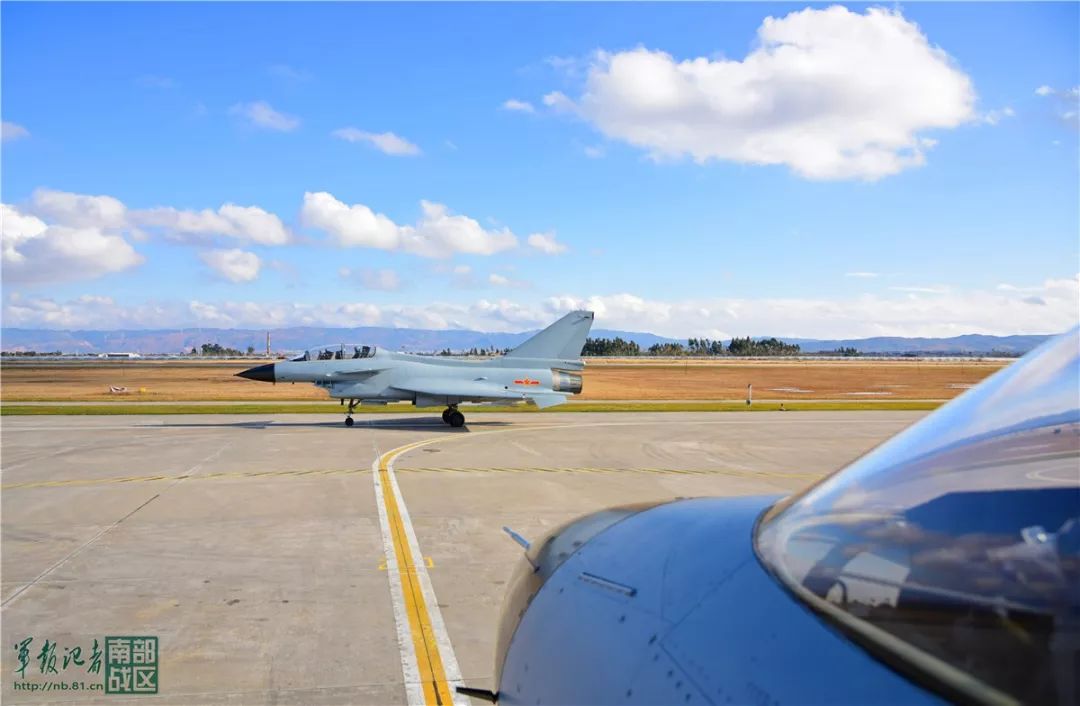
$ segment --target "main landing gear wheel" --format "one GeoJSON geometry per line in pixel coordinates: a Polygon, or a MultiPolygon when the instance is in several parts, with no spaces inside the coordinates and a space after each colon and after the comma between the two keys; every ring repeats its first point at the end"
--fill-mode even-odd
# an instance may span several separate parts
{"type": "Polygon", "coordinates": [[[351,416],[353,413],[357,403],[356,400],[349,400],[348,408],[346,413],[345,424],[347,427],[351,427],[354,425],[354,421],[351,416]]]}
{"type": "Polygon", "coordinates": [[[348,427],[352,427],[354,424],[354,420],[350,417],[346,417],[345,421],[345,425],[348,427]]]}
{"type": "Polygon", "coordinates": [[[452,410],[448,416],[448,423],[455,428],[461,428],[465,423],[465,418],[463,414],[456,410],[452,410]]]}
{"type": "Polygon", "coordinates": [[[442,419],[444,423],[449,423],[449,415],[454,410],[448,408],[442,412],[442,419]]]}

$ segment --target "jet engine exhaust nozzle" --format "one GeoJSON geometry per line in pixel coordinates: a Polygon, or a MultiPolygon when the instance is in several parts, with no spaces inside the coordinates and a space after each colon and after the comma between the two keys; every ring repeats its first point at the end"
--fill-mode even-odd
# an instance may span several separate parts
{"type": "Polygon", "coordinates": [[[557,392],[566,392],[574,394],[580,393],[583,387],[582,376],[577,373],[557,370],[553,370],[553,390],[557,392]]]}
{"type": "Polygon", "coordinates": [[[271,363],[254,367],[236,374],[236,376],[252,380],[266,382],[275,382],[275,364],[271,363]]]}

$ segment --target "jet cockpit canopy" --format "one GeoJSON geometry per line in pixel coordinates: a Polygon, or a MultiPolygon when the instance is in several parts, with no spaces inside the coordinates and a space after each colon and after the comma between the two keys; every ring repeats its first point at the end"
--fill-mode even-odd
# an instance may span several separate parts
{"type": "Polygon", "coordinates": [[[309,349],[291,360],[298,362],[303,361],[358,359],[374,357],[376,350],[375,346],[360,344],[331,344],[309,349]]]}

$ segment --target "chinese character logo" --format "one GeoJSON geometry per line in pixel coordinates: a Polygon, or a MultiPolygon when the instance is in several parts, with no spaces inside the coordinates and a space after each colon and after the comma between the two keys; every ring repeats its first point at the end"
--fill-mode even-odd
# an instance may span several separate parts
{"type": "Polygon", "coordinates": [[[14,671],[19,674],[21,678],[25,679],[25,673],[30,661],[30,651],[29,644],[33,641],[33,637],[28,637],[14,645],[18,655],[19,668],[14,671]]]}
{"type": "Polygon", "coordinates": [[[158,694],[158,638],[147,636],[129,637],[105,637],[105,693],[110,694],[158,694]]]}

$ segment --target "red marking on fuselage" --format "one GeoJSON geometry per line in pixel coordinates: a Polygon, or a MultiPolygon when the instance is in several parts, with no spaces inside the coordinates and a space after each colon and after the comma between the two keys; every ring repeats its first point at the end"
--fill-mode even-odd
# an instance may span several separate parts
{"type": "Polygon", "coordinates": [[[514,380],[514,384],[523,385],[538,385],[541,383],[537,380],[534,380],[527,377],[526,378],[514,380]]]}

